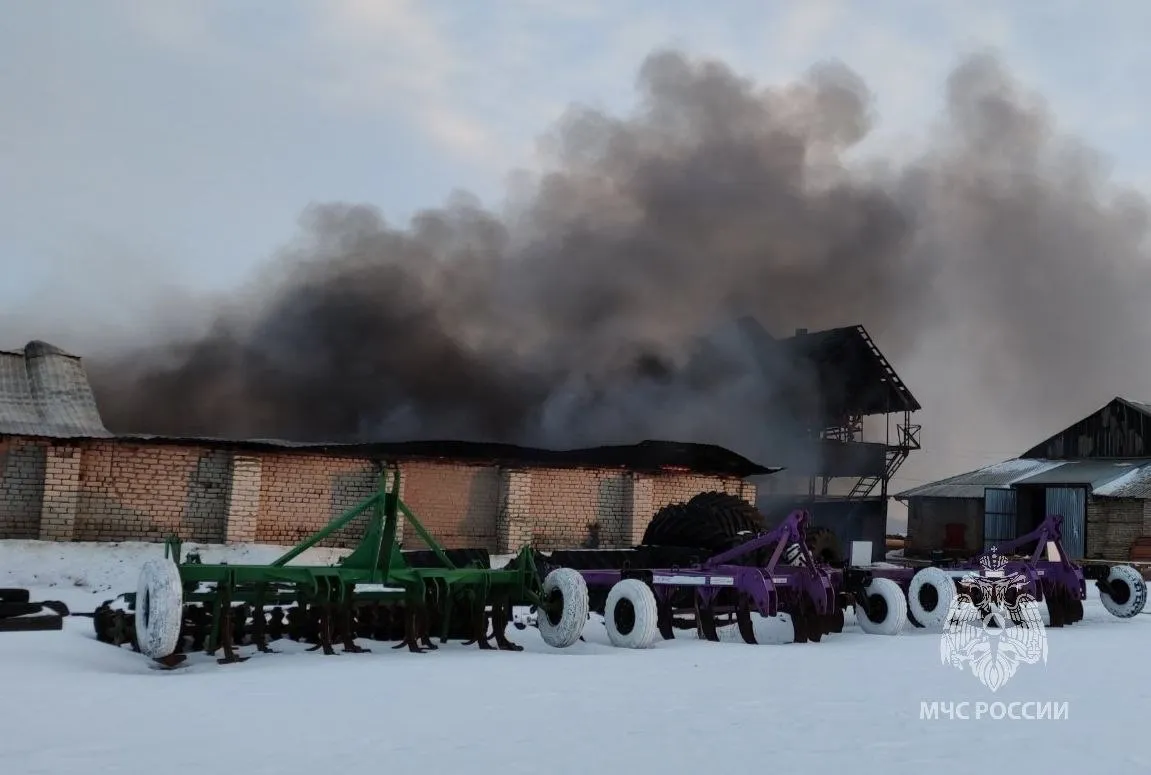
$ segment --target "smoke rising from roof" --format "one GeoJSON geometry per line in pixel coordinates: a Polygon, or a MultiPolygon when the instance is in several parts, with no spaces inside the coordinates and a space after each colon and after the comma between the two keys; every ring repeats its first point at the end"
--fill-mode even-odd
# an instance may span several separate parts
{"type": "Polygon", "coordinates": [[[784,369],[762,371],[733,337],[701,356],[698,339],[749,313],[777,334],[863,323],[930,412],[938,410],[955,430],[972,427],[971,414],[998,406],[1003,418],[1028,434],[1115,394],[1100,375],[1142,385],[1149,380],[1124,362],[1150,338],[1139,311],[1147,281],[1148,204],[1138,195],[1117,191],[1092,153],[1059,136],[1043,104],[1020,89],[994,59],[980,56],[961,62],[946,83],[946,109],[920,156],[909,163],[855,158],[872,129],[871,96],[862,80],[843,65],[820,65],[796,83],[770,88],[743,78],[721,63],[663,50],[648,57],[639,73],[637,110],[626,118],[574,107],[551,132],[554,163],[530,191],[497,214],[463,194],[397,228],[371,206],[337,203],[308,207],[298,236],[260,277],[259,293],[221,314],[207,335],[149,344],[88,363],[106,424],[114,430],[215,436],[498,440],[558,447],[664,438],[722,444],[753,458],[797,429],[795,406],[779,409],[772,396],[802,395],[811,375],[784,369]],[[1046,404],[1027,403],[1040,390],[1046,404]]]}

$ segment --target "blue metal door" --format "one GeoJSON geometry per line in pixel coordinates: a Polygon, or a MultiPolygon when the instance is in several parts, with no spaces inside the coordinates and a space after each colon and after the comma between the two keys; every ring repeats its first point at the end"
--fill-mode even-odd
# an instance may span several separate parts
{"type": "Polygon", "coordinates": [[[983,544],[985,552],[1000,543],[1012,540],[1017,537],[1017,492],[1009,488],[986,488],[984,502],[984,539],[983,544]]]}
{"type": "Polygon", "coordinates": [[[1046,514],[1058,514],[1063,517],[1062,528],[1062,544],[1065,552],[1071,560],[1083,559],[1085,551],[1086,493],[1085,488],[1053,488],[1046,488],[1046,514]]]}

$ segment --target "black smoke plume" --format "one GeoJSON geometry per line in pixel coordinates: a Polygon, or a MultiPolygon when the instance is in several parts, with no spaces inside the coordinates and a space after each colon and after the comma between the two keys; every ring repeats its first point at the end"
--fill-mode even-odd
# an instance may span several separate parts
{"type": "Polygon", "coordinates": [[[626,118],[574,107],[551,132],[554,161],[528,194],[497,214],[463,194],[397,228],[372,206],[336,203],[308,207],[299,237],[262,274],[257,295],[221,314],[207,336],[151,343],[88,364],[108,427],[119,430],[171,434],[312,439],[462,438],[567,447],[663,438],[723,444],[754,458],[800,429],[795,401],[812,383],[803,370],[759,368],[724,327],[739,315],[752,315],[775,334],[863,323],[929,410],[949,419],[961,447],[988,442],[984,414],[1028,434],[1112,396],[1118,384],[1147,385],[1146,369],[1125,362],[1130,353],[1146,352],[1149,327],[1143,322],[1148,206],[1143,197],[1118,190],[1093,154],[1059,135],[1043,103],[1020,89],[992,57],[962,61],[946,83],[945,112],[911,161],[867,158],[859,146],[873,130],[872,99],[864,82],[844,65],[820,65],[797,83],[764,88],[718,62],[658,51],[641,66],[636,110],[626,118]]]}

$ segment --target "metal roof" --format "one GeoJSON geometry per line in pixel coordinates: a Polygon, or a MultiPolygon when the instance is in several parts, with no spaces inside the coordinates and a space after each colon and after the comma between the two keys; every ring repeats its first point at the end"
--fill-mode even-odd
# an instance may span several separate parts
{"type": "Polygon", "coordinates": [[[865,415],[884,414],[896,411],[919,411],[922,407],[875,344],[862,324],[814,332],[797,332],[794,336],[781,340],[781,344],[797,357],[814,364],[819,375],[825,402],[833,416],[859,413],[865,415]]]}
{"type": "Polygon", "coordinates": [[[1151,458],[1080,460],[1071,461],[1018,458],[990,465],[980,469],[906,490],[895,495],[897,499],[928,497],[939,498],[983,498],[986,487],[1035,486],[1082,486],[1090,488],[1095,497],[1151,499],[1151,458]]]}
{"type": "Polygon", "coordinates": [[[1056,461],[1018,458],[993,464],[945,479],[925,484],[897,493],[894,497],[898,499],[925,497],[940,498],[983,498],[985,487],[1006,487],[1023,479],[1063,465],[1065,461],[1056,461]]]}
{"type": "Polygon", "coordinates": [[[49,437],[111,437],[109,431],[104,427],[86,374],[79,358],[45,342],[33,341],[20,350],[0,351],[0,435],[23,435],[49,437]]]}
{"type": "Polygon", "coordinates": [[[1125,473],[1102,485],[1093,487],[1092,493],[1095,497],[1110,498],[1122,498],[1151,499],[1151,464],[1144,460],[1144,464],[1125,473]]]}
{"type": "Polygon", "coordinates": [[[902,411],[919,411],[922,407],[884,356],[863,326],[857,325],[812,332],[800,329],[792,336],[776,339],[753,317],[745,316],[737,320],[739,327],[754,345],[762,367],[778,379],[781,370],[788,369],[811,375],[815,382],[814,388],[804,379],[800,380],[799,389],[806,399],[813,388],[818,393],[824,419],[837,419],[850,415],[874,415],[902,411]]]}
{"type": "Polygon", "coordinates": [[[1014,482],[1015,485],[1068,486],[1090,486],[1093,492],[1151,463],[1149,459],[1095,459],[1064,461],[1059,465],[1014,482]]]}

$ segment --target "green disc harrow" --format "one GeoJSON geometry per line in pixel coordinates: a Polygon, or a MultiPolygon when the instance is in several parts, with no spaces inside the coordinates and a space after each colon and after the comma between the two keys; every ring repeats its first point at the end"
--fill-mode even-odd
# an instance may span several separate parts
{"type": "Polygon", "coordinates": [[[535,607],[541,638],[550,646],[562,649],[577,642],[588,619],[588,590],[579,572],[561,567],[542,577],[531,550],[526,547],[502,568],[492,569],[486,549],[446,550],[436,541],[399,497],[400,473],[380,470],[377,492],[267,565],[208,564],[192,551],[181,561],[181,542],[177,537],[166,540],[164,555],[147,561],[141,569],[137,591],[104,603],[93,615],[97,637],[104,642],[130,646],[165,668],[182,664],[190,651],[221,652],[220,664],[245,660],[236,649],[247,644],[268,653],[270,643],[283,638],[306,642],[326,654],[336,654],[336,643],[346,653],[366,651],[355,640],[399,641],[392,647],[418,652],[437,648],[432,639],[458,640],[487,649],[522,650],[504,634],[515,606],[535,607]],[[366,513],[368,517],[363,537],[349,555],[333,566],[294,565],[290,562],[366,513]],[[403,552],[395,539],[401,516],[430,549],[403,552]]]}

